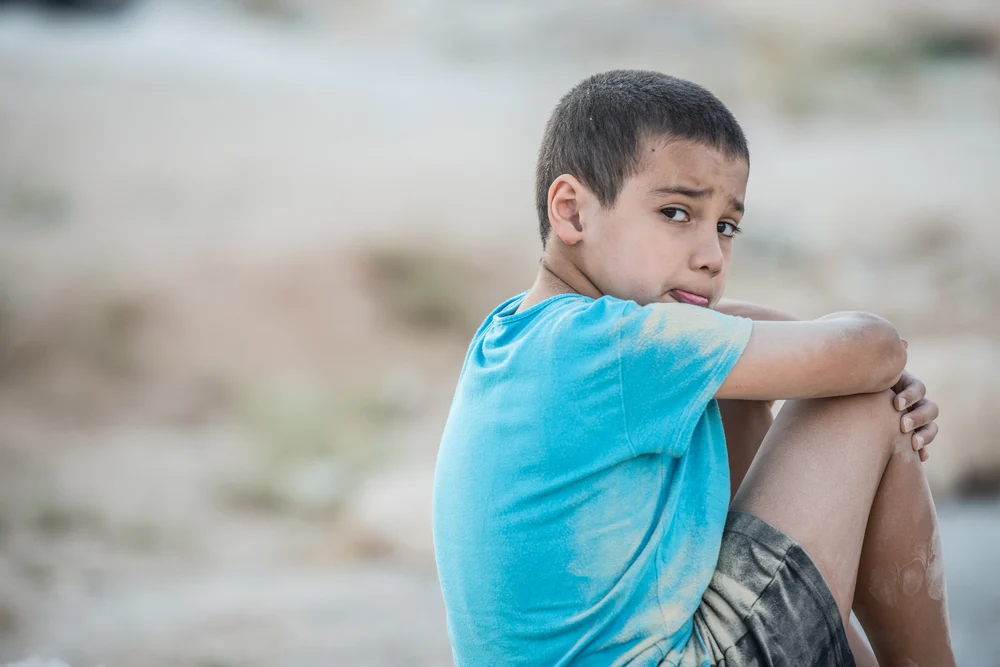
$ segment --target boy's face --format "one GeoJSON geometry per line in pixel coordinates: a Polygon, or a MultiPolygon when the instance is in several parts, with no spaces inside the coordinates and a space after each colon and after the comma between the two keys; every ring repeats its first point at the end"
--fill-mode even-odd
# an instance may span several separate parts
{"type": "Polygon", "coordinates": [[[742,216],[749,166],[743,158],[731,158],[714,148],[687,140],[662,139],[645,142],[638,172],[626,180],[612,209],[603,207],[591,193],[580,201],[579,215],[584,231],[579,249],[585,273],[602,293],[635,301],[641,305],[657,302],[682,302],[711,307],[721,299],[729,273],[734,235],[742,216]]]}

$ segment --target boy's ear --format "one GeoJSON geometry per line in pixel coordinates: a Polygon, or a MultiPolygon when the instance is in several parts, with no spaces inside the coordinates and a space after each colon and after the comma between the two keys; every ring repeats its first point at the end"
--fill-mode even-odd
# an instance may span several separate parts
{"type": "Polygon", "coordinates": [[[578,179],[569,174],[563,174],[556,178],[550,186],[548,193],[548,213],[550,224],[554,233],[567,245],[573,245],[582,240],[584,229],[581,212],[585,200],[589,193],[578,179]]]}

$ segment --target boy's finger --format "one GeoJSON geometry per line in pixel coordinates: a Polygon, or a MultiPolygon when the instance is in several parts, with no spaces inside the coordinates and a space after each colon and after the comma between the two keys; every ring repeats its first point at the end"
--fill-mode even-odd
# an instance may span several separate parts
{"type": "Polygon", "coordinates": [[[929,454],[927,450],[925,449],[921,449],[918,453],[921,462],[925,462],[929,459],[929,454]]]}
{"type": "Polygon", "coordinates": [[[934,421],[939,415],[939,408],[935,402],[922,399],[914,404],[913,408],[901,417],[900,423],[902,432],[907,433],[921,428],[934,421]]]}
{"type": "Polygon", "coordinates": [[[899,392],[894,400],[897,410],[901,411],[923,399],[926,393],[926,386],[919,380],[915,378],[899,392]]]}
{"type": "Polygon", "coordinates": [[[911,443],[914,450],[922,450],[933,441],[938,433],[938,427],[936,422],[932,422],[922,428],[917,430],[913,435],[911,439],[911,443]]]}

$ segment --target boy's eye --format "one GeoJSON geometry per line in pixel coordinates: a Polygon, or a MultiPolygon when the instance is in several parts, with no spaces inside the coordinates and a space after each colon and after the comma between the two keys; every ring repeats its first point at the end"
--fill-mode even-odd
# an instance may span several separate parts
{"type": "Polygon", "coordinates": [[[689,220],[687,212],[683,209],[672,207],[668,207],[661,210],[661,213],[670,220],[680,222],[685,222],[689,220]]]}
{"type": "Polygon", "coordinates": [[[725,237],[731,238],[742,231],[734,223],[727,221],[719,221],[717,224],[718,233],[725,237]]]}

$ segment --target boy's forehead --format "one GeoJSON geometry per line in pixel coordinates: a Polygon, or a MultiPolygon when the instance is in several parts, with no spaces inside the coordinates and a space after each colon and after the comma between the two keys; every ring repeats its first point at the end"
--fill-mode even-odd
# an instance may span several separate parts
{"type": "Polygon", "coordinates": [[[654,188],[682,186],[700,190],[713,189],[743,198],[749,173],[749,165],[743,158],[730,156],[710,145],[685,139],[675,139],[667,137],[659,137],[645,140],[640,144],[641,158],[635,177],[639,181],[654,188]]]}

